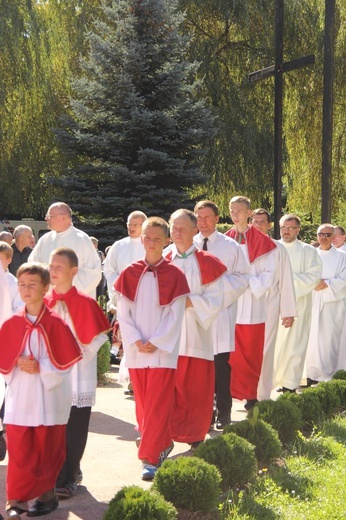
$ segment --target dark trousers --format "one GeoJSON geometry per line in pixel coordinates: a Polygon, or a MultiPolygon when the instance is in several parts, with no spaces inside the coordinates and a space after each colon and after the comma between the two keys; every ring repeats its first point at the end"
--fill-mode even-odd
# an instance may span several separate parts
{"type": "Polygon", "coordinates": [[[231,369],[229,362],[230,352],[224,352],[226,353],[221,353],[214,356],[215,378],[215,390],[217,414],[217,418],[229,418],[231,413],[232,403],[232,398],[230,389],[231,369]]]}
{"type": "Polygon", "coordinates": [[[72,405],[66,429],[66,459],[61,469],[57,480],[56,487],[63,487],[67,484],[72,484],[76,482],[78,474],[80,470],[80,462],[84,453],[87,441],[89,424],[91,413],[91,407],[76,408],[78,407],[72,405]]]}

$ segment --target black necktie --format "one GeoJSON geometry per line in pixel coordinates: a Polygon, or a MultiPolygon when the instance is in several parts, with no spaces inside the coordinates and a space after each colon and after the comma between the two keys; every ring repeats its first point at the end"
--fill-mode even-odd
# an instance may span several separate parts
{"type": "Polygon", "coordinates": [[[203,245],[202,249],[205,251],[209,250],[208,249],[207,244],[208,239],[207,237],[203,239],[203,245]]]}

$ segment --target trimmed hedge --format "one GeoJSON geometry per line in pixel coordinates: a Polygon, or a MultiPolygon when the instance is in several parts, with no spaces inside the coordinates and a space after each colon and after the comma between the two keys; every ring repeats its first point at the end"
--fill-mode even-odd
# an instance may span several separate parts
{"type": "Polygon", "coordinates": [[[201,459],[196,457],[182,457],[174,460],[170,459],[164,462],[156,474],[154,484],[154,489],[161,493],[165,499],[171,502],[177,507],[183,508],[193,512],[198,511],[211,511],[217,507],[220,491],[221,475],[217,468],[201,459]]]}
{"type": "Polygon", "coordinates": [[[221,473],[223,490],[237,486],[243,486],[255,479],[257,471],[257,462],[255,456],[255,447],[246,440],[233,433],[227,433],[216,438],[207,440],[203,443],[195,450],[194,455],[217,467],[221,473]]]}
{"type": "Polygon", "coordinates": [[[104,514],[103,520],[175,520],[177,517],[177,512],[173,505],[169,503],[160,495],[154,492],[145,490],[138,486],[127,486],[121,489],[110,502],[108,508],[104,514]]]}
{"type": "Polygon", "coordinates": [[[253,416],[254,410],[258,409],[259,418],[268,423],[277,431],[280,441],[285,445],[292,443],[296,438],[297,431],[299,431],[302,426],[302,414],[298,405],[288,400],[279,399],[275,401],[271,400],[266,400],[258,402],[253,410],[250,410],[248,415],[250,418],[253,416]]]}

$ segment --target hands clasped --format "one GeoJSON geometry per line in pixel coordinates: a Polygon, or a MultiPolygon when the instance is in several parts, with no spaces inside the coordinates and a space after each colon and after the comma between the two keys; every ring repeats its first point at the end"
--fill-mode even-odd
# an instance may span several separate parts
{"type": "Polygon", "coordinates": [[[22,371],[31,374],[39,373],[39,364],[37,360],[31,356],[20,356],[17,361],[17,365],[20,371],[22,371]]]}

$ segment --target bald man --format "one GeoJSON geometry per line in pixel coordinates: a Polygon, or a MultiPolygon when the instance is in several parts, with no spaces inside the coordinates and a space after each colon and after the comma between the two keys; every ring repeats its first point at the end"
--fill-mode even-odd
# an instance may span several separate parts
{"type": "Polygon", "coordinates": [[[72,223],[72,212],[70,207],[66,203],[58,202],[51,205],[48,210],[45,219],[50,232],[42,236],[37,243],[29,257],[29,261],[36,261],[48,264],[52,251],[59,247],[71,248],[77,254],[78,260],[78,272],[74,279],[74,284],[77,289],[90,296],[95,298],[96,294],[96,288],[101,279],[101,265],[99,257],[88,235],[82,231],[75,228],[72,223]]]}

